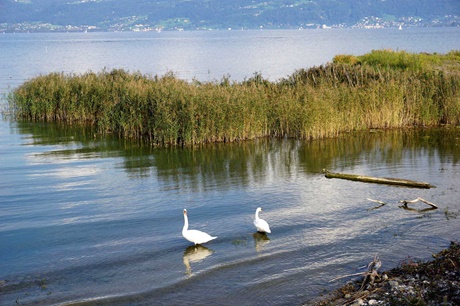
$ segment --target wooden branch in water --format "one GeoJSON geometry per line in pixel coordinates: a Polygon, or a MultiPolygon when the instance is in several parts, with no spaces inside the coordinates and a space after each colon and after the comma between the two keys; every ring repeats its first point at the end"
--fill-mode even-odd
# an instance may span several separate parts
{"type": "Polygon", "coordinates": [[[419,201],[423,202],[429,205],[433,208],[438,208],[438,206],[433,203],[419,197],[417,199],[411,200],[401,200],[400,203],[403,203],[406,208],[408,204],[415,203],[419,201]]]}
{"type": "Polygon", "coordinates": [[[371,282],[373,282],[375,277],[378,276],[378,270],[381,266],[382,264],[380,260],[378,255],[374,255],[374,260],[367,265],[367,271],[350,274],[337,277],[328,282],[332,282],[342,278],[361,275],[365,276],[362,287],[369,281],[368,277],[370,277],[371,282]]]}
{"type": "Polygon", "coordinates": [[[378,203],[383,206],[384,205],[388,204],[382,201],[369,198],[367,198],[367,200],[378,203]]]}
{"type": "Polygon", "coordinates": [[[359,272],[357,273],[349,274],[341,276],[335,278],[330,280],[329,282],[332,282],[338,280],[342,278],[351,277],[349,276],[354,276],[363,275],[363,276],[368,272],[359,272]]]}
{"type": "Polygon", "coordinates": [[[336,178],[357,181],[372,183],[386,184],[404,186],[408,187],[421,188],[434,188],[436,187],[426,182],[422,182],[410,180],[395,178],[383,178],[375,177],[360,175],[340,173],[334,173],[327,170],[323,168],[323,172],[326,178],[336,178]]]}
{"type": "MultiPolygon", "coordinates": [[[[400,207],[405,209],[419,212],[423,212],[435,209],[439,208],[438,207],[437,205],[422,198],[419,197],[413,200],[402,200],[398,201],[404,205],[400,207]],[[424,202],[430,206],[431,207],[427,208],[421,210],[410,208],[409,209],[408,204],[412,204],[417,202],[419,201],[424,202]]],[[[386,205],[386,203],[382,201],[369,198],[366,199],[373,202],[379,203],[380,205],[370,209],[371,210],[377,209],[381,207],[386,205]]]]}
{"type": "Polygon", "coordinates": [[[378,200],[370,199],[372,198],[366,198],[370,201],[375,202],[381,204],[378,206],[374,207],[368,210],[373,210],[378,209],[386,205],[386,203],[382,201],[378,200]]]}

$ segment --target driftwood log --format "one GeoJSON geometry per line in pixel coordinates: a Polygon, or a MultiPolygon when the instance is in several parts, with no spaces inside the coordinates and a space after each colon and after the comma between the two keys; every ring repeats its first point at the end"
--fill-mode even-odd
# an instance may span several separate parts
{"type": "Polygon", "coordinates": [[[417,188],[426,188],[424,189],[432,188],[436,187],[426,182],[422,182],[410,180],[395,178],[385,178],[375,177],[360,175],[340,173],[336,173],[323,169],[323,174],[324,172],[326,178],[336,178],[357,181],[372,183],[386,184],[403,186],[417,188]]]}
{"type": "Polygon", "coordinates": [[[422,198],[418,197],[417,199],[411,200],[401,200],[400,203],[404,203],[403,204],[406,208],[408,204],[410,204],[415,203],[419,201],[423,202],[427,204],[433,208],[437,209],[438,207],[437,205],[422,198]]]}

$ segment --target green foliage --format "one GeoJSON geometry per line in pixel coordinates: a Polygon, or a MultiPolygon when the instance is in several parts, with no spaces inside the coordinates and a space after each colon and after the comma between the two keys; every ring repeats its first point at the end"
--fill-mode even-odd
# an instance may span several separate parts
{"type": "Polygon", "coordinates": [[[268,136],[307,139],[334,137],[341,133],[357,130],[419,126],[432,126],[442,124],[460,124],[460,79],[458,75],[460,60],[459,51],[453,51],[445,55],[411,54],[405,52],[374,51],[362,56],[336,56],[333,63],[324,66],[298,70],[287,78],[276,82],[269,82],[258,73],[243,82],[231,82],[228,76],[215,83],[187,82],[176,78],[172,72],[161,76],[152,76],[120,70],[104,71],[97,73],[90,72],[80,75],[69,75],[54,73],[29,80],[13,92],[8,99],[16,118],[34,121],[55,121],[70,124],[87,124],[96,127],[100,134],[114,133],[127,138],[145,139],[155,145],[191,145],[212,142],[229,142],[268,136]]]}
{"type": "Polygon", "coordinates": [[[355,65],[359,63],[360,63],[358,57],[351,55],[336,55],[333,59],[333,63],[336,64],[340,64],[355,65]]]}
{"type": "Polygon", "coordinates": [[[460,58],[459,51],[452,51],[444,55],[423,53],[417,54],[400,51],[396,52],[391,50],[372,50],[370,53],[357,57],[359,63],[365,64],[376,67],[387,69],[394,69],[416,71],[427,71],[435,69],[440,66],[445,66],[449,65],[449,61],[453,61],[457,63],[457,68],[453,68],[458,71],[458,66],[460,58]]]}
{"type": "Polygon", "coordinates": [[[419,70],[421,67],[420,57],[418,55],[414,54],[407,53],[403,51],[399,52],[393,52],[390,50],[374,50],[369,53],[359,57],[362,63],[377,67],[392,69],[411,70],[419,70]]]}

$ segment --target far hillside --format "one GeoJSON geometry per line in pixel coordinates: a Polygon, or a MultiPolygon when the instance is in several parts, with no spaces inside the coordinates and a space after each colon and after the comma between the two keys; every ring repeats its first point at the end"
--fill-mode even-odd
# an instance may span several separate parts
{"type": "Polygon", "coordinates": [[[49,0],[2,0],[0,4],[0,31],[18,31],[26,29],[30,31],[65,31],[82,30],[115,31],[136,30],[140,31],[158,29],[173,30],[246,29],[284,29],[315,28],[325,26],[345,27],[356,26],[375,26],[396,27],[401,24],[408,26],[460,26],[460,6],[458,0],[440,0],[436,1],[422,0],[415,1],[411,0],[320,0],[316,1],[306,0],[230,0],[136,0],[96,0],[92,1],[80,0],[71,1],[49,0]]]}

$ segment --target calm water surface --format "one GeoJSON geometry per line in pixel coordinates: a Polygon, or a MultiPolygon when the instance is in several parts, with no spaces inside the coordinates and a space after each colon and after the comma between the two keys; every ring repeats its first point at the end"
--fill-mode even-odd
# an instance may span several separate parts
{"type": "Polygon", "coordinates": [[[190,80],[194,78],[203,81],[220,80],[224,75],[239,81],[258,73],[271,80],[276,80],[290,75],[296,70],[330,62],[336,54],[348,54],[361,55],[375,49],[405,50],[411,52],[432,52],[445,53],[460,48],[460,28],[409,28],[401,31],[394,29],[384,29],[364,30],[360,29],[284,31],[229,31],[121,33],[66,33],[44,34],[0,34],[0,79],[3,86],[14,87],[23,82],[24,78],[31,78],[37,75],[51,72],[82,73],[91,70],[96,72],[105,69],[122,68],[131,71],[139,71],[146,74],[162,75],[171,70],[179,77],[190,80]]]}
{"type": "MultiPolygon", "coordinates": [[[[12,122],[7,118],[0,121],[0,305],[29,304],[45,305],[73,303],[120,305],[184,304],[251,305],[298,305],[344,283],[348,278],[330,283],[337,276],[358,272],[378,253],[386,270],[410,256],[425,259],[460,237],[460,209],[458,188],[460,181],[460,129],[451,129],[380,132],[351,135],[342,139],[319,141],[262,140],[225,145],[219,144],[191,149],[161,149],[108,137],[95,137],[93,131],[52,125],[12,122]],[[323,168],[335,171],[427,181],[438,187],[433,189],[415,189],[326,179],[321,172],[323,168]],[[201,247],[194,247],[181,236],[184,208],[188,209],[191,228],[203,230],[219,238],[201,247]],[[272,234],[257,235],[251,221],[258,205],[265,209],[260,215],[270,223],[272,234]],[[414,204],[415,211],[399,208],[399,200],[421,197],[440,205],[438,210],[427,210],[424,204],[414,204]],[[378,209],[368,198],[384,201],[389,204],[378,209]]],[[[460,45],[457,29],[406,31],[275,31],[188,33],[128,33],[0,35],[0,88],[3,94],[32,76],[53,71],[78,72],[120,67],[154,74],[174,70],[183,78],[215,79],[227,74],[241,80],[255,71],[274,79],[288,75],[295,69],[327,62],[337,53],[358,54],[381,48],[408,49],[413,51],[446,52],[460,45]]]]}
{"type": "Polygon", "coordinates": [[[195,149],[157,149],[108,138],[95,138],[91,132],[40,124],[12,123],[1,121],[2,141],[0,147],[1,175],[0,182],[0,268],[3,281],[1,303],[10,306],[13,302],[47,304],[94,300],[109,304],[208,304],[231,305],[278,304],[295,305],[310,299],[341,283],[327,283],[335,277],[357,272],[378,253],[385,268],[393,267],[408,256],[427,258],[460,236],[458,184],[460,180],[460,133],[458,129],[433,131],[379,132],[333,140],[309,142],[264,140],[228,145],[212,145],[195,149]],[[438,187],[434,189],[415,189],[368,184],[324,178],[321,168],[379,176],[399,177],[427,181],[438,187]],[[219,237],[203,247],[194,247],[181,236],[183,208],[188,208],[191,227],[203,230],[219,237]],[[262,215],[272,226],[272,235],[256,235],[252,222],[253,213],[259,205],[264,209],[262,215]],[[415,211],[400,209],[398,200],[422,197],[441,206],[436,210],[425,210],[426,205],[414,204],[415,211]],[[377,209],[367,198],[382,200],[389,204],[377,209]]]}

